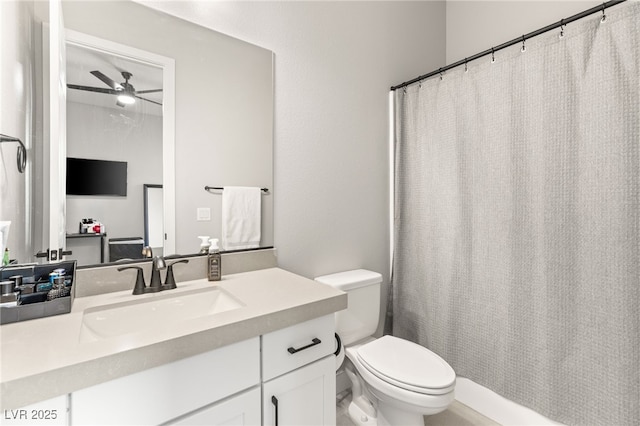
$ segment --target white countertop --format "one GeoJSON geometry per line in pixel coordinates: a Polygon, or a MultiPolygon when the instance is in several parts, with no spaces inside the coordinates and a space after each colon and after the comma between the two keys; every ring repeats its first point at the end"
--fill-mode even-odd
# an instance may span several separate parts
{"type": "Polygon", "coordinates": [[[267,269],[223,276],[222,282],[210,282],[204,279],[178,283],[177,289],[151,294],[132,296],[130,290],[74,299],[72,313],[0,326],[0,406],[3,410],[14,409],[204,352],[344,309],[347,305],[347,295],[340,291],[278,268],[267,269]],[[217,285],[244,303],[243,307],[209,316],[143,327],[143,331],[135,331],[136,324],[132,324],[133,333],[89,342],[79,340],[84,310],[91,307],[180,293],[217,285]]]}

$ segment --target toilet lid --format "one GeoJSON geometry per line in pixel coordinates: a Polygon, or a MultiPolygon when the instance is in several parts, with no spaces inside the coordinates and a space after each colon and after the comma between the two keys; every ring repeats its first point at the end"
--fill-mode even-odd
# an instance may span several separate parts
{"type": "Polygon", "coordinates": [[[392,336],[386,335],[358,348],[357,354],[359,359],[368,370],[382,380],[408,390],[429,394],[443,394],[451,391],[455,384],[455,373],[445,360],[426,348],[412,342],[392,336]]]}

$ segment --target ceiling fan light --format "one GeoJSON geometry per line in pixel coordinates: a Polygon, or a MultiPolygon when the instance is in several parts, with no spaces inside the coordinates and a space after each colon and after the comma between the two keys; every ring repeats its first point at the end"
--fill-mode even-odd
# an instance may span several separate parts
{"type": "Polygon", "coordinates": [[[130,105],[135,103],[135,98],[131,95],[127,93],[124,93],[117,96],[118,103],[119,102],[126,105],[130,105]]]}

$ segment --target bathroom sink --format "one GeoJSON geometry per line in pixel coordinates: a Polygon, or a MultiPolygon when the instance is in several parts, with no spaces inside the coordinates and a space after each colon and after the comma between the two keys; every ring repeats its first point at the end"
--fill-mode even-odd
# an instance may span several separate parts
{"type": "Polygon", "coordinates": [[[152,297],[90,308],[84,310],[80,336],[80,341],[85,342],[156,329],[160,330],[168,325],[187,320],[211,316],[245,306],[240,301],[223,289],[219,288],[206,288],[178,293],[156,294],[152,297]]]}

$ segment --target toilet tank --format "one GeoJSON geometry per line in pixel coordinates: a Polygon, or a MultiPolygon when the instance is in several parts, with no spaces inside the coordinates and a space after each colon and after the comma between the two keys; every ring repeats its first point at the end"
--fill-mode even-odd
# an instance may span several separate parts
{"type": "Polygon", "coordinates": [[[378,327],[380,304],[380,288],[382,280],[381,273],[360,269],[316,277],[316,281],[333,287],[346,292],[348,297],[348,308],[335,314],[336,330],[344,345],[348,345],[357,341],[373,335],[378,327]]]}

